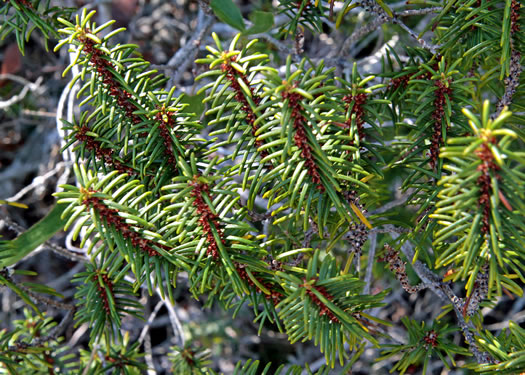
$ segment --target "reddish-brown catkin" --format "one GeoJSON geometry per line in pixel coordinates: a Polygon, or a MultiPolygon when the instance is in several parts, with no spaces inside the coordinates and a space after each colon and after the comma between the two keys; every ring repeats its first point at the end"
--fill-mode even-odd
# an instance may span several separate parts
{"type": "Polygon", "coordinates": [[[25,7],[30,9],[34,9],[33,5],[30,1],[26,0],[15,0],[18,5],[20,5],[25,6],[25,7]]]}
{"type": "MultiPolygon", "coordinates": [[[[106,88],[110,96],[114,97],[118,105],[133,124],[137,124],[142,121],[140,117],[134,113],[138,108],[132,101],[132,95],[120,86],[113,76],[114,65],[109,61],[101,50],[96,47],[96,43],[91,39],[86,36],[82,33],[78,40],[83,44],[84,53],[89,57],[89,62],[93,65],[97,73],[102,79],[102,83],[106,88]]],[[[101,148],[100,144],[96,145],[96,141],[92,140],[88,145],[88,149],[94,149],[98,157],[102,159],[108,164],[113,165],[117,170],[127,173],[136,173],[130,168],[126,167],[111,157],[112,150],[101,148]]],[[[175,168],[177,168],[171,148],[171,140],[167,147],[167,137],[162,133],[162,121],[160,127],[165,147],[165,152],[168,156],[168,162],[175,168]]],[[[83,134],[77,135],[77,139],[82,140],[87,140],[84,129],[83,134]]],[[[89,30],[84,31],[89,33],[89,30]]]]}
{"type": "Polygon", "coordinates": [[[352,115],[355,114],[357,128],[359,140],[362,141],[365,139],[364,126],[364,113],[365,115],[364,105],[367,99],[367,93],[360,93],[354,96],[350,94],[343,97],[343,100],[346,104],[346,110],[348,111],[352,102],[354,102],[354,104],[350,111],[349,117],[345,123],[350,128],[352,120],[352,115]]]}
{"type": "Polygon", "coordinates": [[[161,136],[163,140],[164,149],[164,153],[167,157],[168,163],[174,170],[178,170],[176,159],[174,155],[173,145],[173,141],[170,134],[170,130],[173,129],[176,124],[173,114],[167,112],[164,108],[160,108],[159,112],[155,116],[155,118],[159,124],[159,131],[161,136]]]}
{"type": "Polygon", "coordinates": [[[284,100],[288,99],[288,105],[292,111],[291,116],[293,123],[294,131],[295,129],[294,141],[296,145],[301,151],[301,156],[305,161],[305,166],[312,181],[320,192],[324,192],[325,189],[321,181],[321,178],[310,147],[306,134],[305,128],[307,121],[302,112],[302,108],[301,104],[302,96],[297,93],[290,93],[284,90],[281,95],[284,100]]]}
{"type": "Polygon", "coordinates": [[[389,84],[389,88],[390,86],[394,92],[400,85],[403,89],[407,87],[408,83],[411,78],[411,74],[406,74],[400,77],[392,78],[389,84]]]}
{"type": "Polygon", "coordinates": [[[219,236],[221,243],[225,244],[223,231],[220,225],[218,215],[214,214],[201,196],[205,193],[209,198],[209,185],[198,180],[198,176],[194,176],[194,180],[188,184],[193,187],[193,189],[190,194],[194,197],[193,206],[195,206],[199,216],[199,223],[206,237],[208,245],[207,254],[212,256],[215,260],[219,258],[219,249],[213,233],[212,226],[219,236]]]}
{"type": "Polygon", "coordinates": [[[90,136],[86,134],[90,129],[85,125],[78,129],[78,130],[75,134],[75,138],[80,142],[84,143],[87,150],[94,152],[96,158],[111,166],[116,170],[122,173],[132,174],[136,174],[136,171],[114,158],[114,150],[110,148],[106,148],[102,146],[101,142],[90,136]]]}
{"type": "Polygon", "coordinates": [[[181,351],[181,356],[190,367],[193,367],[195,363],[194,358],[196,352],[190,348],[185,348],[185,349],[181,351]]]}
{"type": "MultiPolygon", "coordinates": [[[[90,56],[90,62],[95,68],[98,74],[101,78],[110,95],[114,97],[118,105],[123,111],[128,119],[134,124],[142,122],[141,118],[133,112],[140,108],[132,101],[133,97],[130,93],[123,89],[115,79],[111,70],[115,70],[113,64],[105,57],[104,52],[97,48],[94,41],[84,36],[78,38],[84,45],[83,49],[86,55],[90,56]]],[[[173,116],[161,110],[155,117],[159,124],[159,128],[160,134],[163,140],[164,148],[164,152],[168,159],[168,163],[173,169],[177,170],[177,164],[173,152],[172,140],[169,134],[169,129],[174,127],[175,122],[173,116]]]]}
{"type": "Polygon", "coordinates": [[[138,108],[131,102],[132,95],[121,87],[115,79],[111,70],[115,69],[112,63],[108,61],[101,50],[95,47],[96,43],[91,39],[81,34],[79,41],[84,44],[83,48],[84,52],[89,56],[91,64],[94,66],[103,83],[106,87],[110,95],[114,97],[118,105],[125,113],[132,123],[136,124],[142,122],[139,116],[133,113],[138,108]]]}
{"type": "Polygon", "coordinates": [[[110,299],[107,292],[109,289],[109,293],[111,293],[111,300],[115,300],[113,293],[113,284],[108,275],[106,274],[94,274],[93,279],[97,284],[97,288],[99,292],[99,295],[103,302],[104,308],[107,315],[110,315],[110,305],[109,301],[110,299]],[[101,285],[101,281],[102,283],[104,285],[101,285]]]}
{"type": "Polygon", "coordinates": [[[519,20],[520,14],[519,16],[520,6],[520,2],[516,0],[512,0],[511,3],[511,17],[510,15],[511,23],[511,27],[510,29],[512,34],[518,33],[520,29],[519,20]]]}
{"type": "Polygon", "coordinates": [[[300,11],[300,13],[297,18],[298,19],[303,16],[303,13],[308,10],[311,9],[312,5],[311,0],[307,0],[303,8],[301,9],[302,4],[303,6],[303,0],[298,0],[295,5],[298,11],[300,11]]]}
{"type": "Polygon", "coordinates": [[[335,315],[317,296],[311,289],[314,289],[325,297],[328,301],[333,301],[333,297],[324,287],[315,285],[315,278],[313,284],[308,283],[306,279],[303,279],[304,284],[298,285],[306,289],[306,293],[315,305],[317,305],[320,309],[319,315],[322,316],[326,315],[332,322],[339,323],[339,319],[335,315]]]}
{"type": "Polygon", "coordinates": [[[264,293],[257,284],[253,282],[253,281],[248,275],[246,271],[246,265],[239,263],[235,263],[235,268],[241,279],[245,281],[248,285],[254,288],[258,293],[263,293],[266,299],[270,301],[275,305],[276,305],[282,300],[283,294],[275,290],[275,286],[269,282],[265,282],[265,281],[258,277],[256,273],[253,275],[259,283],[265,287],[271,293],[269,294],[264,293]]]}
{"type": "MultiPolygon", "coordinates": [[[[256,133],[259,127],[255,123],[256,115],[252,109],[237,79],[241,79],[245,85],[250,90],[252,99],[256,106],[260,104],[260,98],[254,91],[246,75],[238,71],[229,64],[230,61],[235,61],[237,56],[232,56],[228,62],[224,62],[221,66],[222,71],[226,73],[226,78],[231,82],[231,87],[235,93],[235,99],[242,105],[241,109],[245,114],[245,120],[250,126],[252,135],[255,139],[255,145],[258,149],[265,144],[262,141],[257,139],[256,133]]],[[[267,149],[259,151],[262,159],[269,155],[267,149]]],[[[269,169],[273,167],[269,164],[265,166],[269,169]]]]}
{"type": "Polygon", "coordinates": [[[436,169],[439,157],[439,149],[443,142],[442,126],[445,115],[445,109],[447,105],[446,97],[450,98],[452,94],[451,84],[452,82],[450,78],[446,83],[441,80],[437,80],[435,84],[437,88],[434,93],[435,97],[434,104],[434,109],[432,117],[434,125],[429,154],[431,167],[435,170],[436,169]]]}
{"type": "MultiPolygon", "coordinates": [[[[494,163],[494,158],[490,149],[487,144],[483,143],[475,152],[477,156],[481,159],[482,163],[478,166],[477,170],[482,172],[481,176],[478,178],[477,183],[480,189],[480,195],[478,201],[479,206],[483,209],[482,227],[481,230],[483,234],[489,233],[490,228],[491,206],[491,200],[492,188],[490,171],[496,172],[500,168],[494,163]]],[[[490,142],[495,143],[495,138],[490,142]]]]}
{"type": "Polygon", "coordinates": [[[424,345],[428,348],[429,345],[433,347],[431,348],[434,348],[438,346],[438,335],[436,331],[435,330],[431,330],[426,333],[427,334],[423,337],[423,341],[426,343],[424,345]]]}
{"type": "MultiPolygon", "coordinates": [[[[153,248],[154,241],[142,237],[139,233],[132,229],[131,225],[125,222],[124,218],[118,215],[118,211],[115,209],[107,207],[100,198],[93,196],[94,191],[90,190],[84,199],[83,204],[87,207],[92,207],[98,214],[109,225],[113,225],[116,231],[120,233],[125,239],[129,239],[132,245],[139,248],[150,256],[157,256],[161,255],[153,248]]],[[[157,244],[156,245],[167,250],[169,250],[168,246],[157,244]]]]}

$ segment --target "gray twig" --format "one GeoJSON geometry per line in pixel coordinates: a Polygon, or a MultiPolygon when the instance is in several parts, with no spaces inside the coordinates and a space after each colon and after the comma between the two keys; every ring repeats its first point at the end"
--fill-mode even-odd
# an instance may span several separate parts
{"type": "Polygon", "coordinates": [[[341,55],[350,48],[350,46],[359,40],[365,35],[370,33],[376,29],[383,24],[387,22],[386,20],[380,18],[376,18],[364,26],[356,30],[345,40],[341,49],[339,50],[338,55],[339,56],[341,55]]]}
{"type": "Polygon", "coordinates": [[[495,114],[491,117],[494,119],[500,115],[504,107],[509,106],[512,102],[512,98],[516,91],[519,86],[520,81],[520,77],[523,67],[520,62],[521,58],[521,54],[517,50],[513,48],[511,53],[510,70],[509,75],[504,81],[505,86],[505,90],[503,95],[498,102],[497,105],[495,114]]]}
{"type": "Polygon", "coordinates": [[[26,186],[22,189],[15,195],[6,199],[9,201],[15,201],[15,202],[19,200],[26,194],[30,191],[44,184],[45,181],[51,177],[59,172],[62,168],[66,167],[72,163],[58,162],[54,168],[43,175],[38,176],[33,179],[32,183],[26,186]]]}
{"type": "Polygon", "coordinates": [[[381,228],[372,228],[374,229],[370,230],[370,233],[378,234],[379,233],[399,233],[399,234],[408,232],[409,231],[407,228],[403,228],[399,227],[387,226],[389,227],[381,228]]]}
{"type": "Polygon", "coordinates": [[[185,346],[185,338],[183,328],[177,313],[174,307],[169,300],[162,299],[161,294],[159,289],[157,288],[156,292],[157,292],[168,312],[172,326],[173,330],[177,337],[177,344],[180,348],[185,346]]]}
{"type": "Polygon", "coordinates": [[[14,81],[23,85],[23,87],[19,94],[13,96],[9,99],[5,101],[0,101],[0,109],[5,109],[18,102],[24,99],[26,95],[30,92],[37,91],[41,86],[42,80],[43,82],[43,77],[38,77],[34,84],[33,83],[21,77],[11,74],[0,74],[0,80],[8,79],[14,81]]]}
{"type": "Polygon", "coordinates": [[[144,342],[145,360],[145,361],[148,366],[147,374],[152,375],[157,374],[156,367],[155,369],[155,364],[153,361],[152,349],[151,336],[147,330],[146,332],[146,338],[144,342]]]}
{"type": "Polygon", "coordinates": [[[43,246],[44,248],[48,249],[61,256],[72,261],[78,261],[76,262],[86,263],[90,260],[86,257],[72,252],[60,246],[49,241],[46,241],[43,246]]]}
{"type": "Polygon", "coordinates": [[[89,360],[83,372],[82,371],[82,375],[88,375],[92,364],[96,357],[98,352],[98,345],[96,344],[94,344],[92,350],[89,360]]]}
{"type": "Polygon", "coordinates": [[[258,34],[254,34],[249,37],[258,38],[262,38],[264,39],[276,47],[279,51],[279,52],[283,53],[287,55],[290,53],[291,49],[292,48],[281,41],[280,41],[272,36],[268,33],[262,33],[258,34]]]}
{"type": "Polygon", "coordinates": [[[31,346],[38,346],[44,343],[52,340],[56,340],[65,330],[68,324],[71,320],[73,316],[75,309],[70,309],[62,319],[60,323],[46,336],[42,337],[37,337],[31,344],[31,346]]]}
{"type": "Polygon", "coordinates": [[[370,212],[370,215],[380,214],[385,212],[393,208],[405,204],[409,197],[409,195],[405,195],[398,199],[388,202],[382,206],[377,209],[370,212]]]}
{"type": "Polygon", "coordinates": [[[153,321],[156,317],[159,311],[162,307],[164,305],[164,301],[160,300],[157,304],[154,309],[151,313],[138,338],[139,343],[142,343],[146,336],[153,321]]]}
{"type": "Polygon", "coordinates": [[[406,26],[399,18],[415,15],[424,15],[441,11],[443,7],[433,7],[420,9],[408,10],[395,13],[393,18],[386,15],[386,13],[376,4],[369,4],[369,1],[363,1],[362,6],[366,9],[378,16],[377,17],[362,27],[356,30],[344,41],[343,45],[338,54],[339,56],[350,48],[350,46],[359,40],[365,35],[370,33],[382,25],[389,22],[397,23],[415,39],[425,48],[436,54],[436,46],[428,43],[418,37],[416,33],[406,26]]]}
{"type": "MultiPolygon", "coordinates": [[[[85,257],[74,253],[64,248],[49,241],[45,241],[40,247],[42,249],[48,249],[70,260],[85,263],[89,260],[85,257]]],[[[5,212],[0,212],[0,218],[7,226],[9,228],[19,235],[27,230],[24,227],[13,221],[9,215],[5,212]]],[[[26,258],[35,255],[36,253],[35,251],[31,251],[26,258]]]]}
{"type": "Polygon", "coordinates": [[[369,232],[369,246],[368,259],[366,271],[364,279],[365,285],[363,289],[363,294],[370,294],[371,285],[372,281],[372,275],[373,267],[375,262],[374,260],[376,251],[377,239],[377,232],[369,232]]]}
{"type": "Polygon", "coordinates": [[[454,294],[450,286],[447,284],[442,283],[440,287],[452,304],[458,320],[458,324],[460,327],[465,338],[469,345],[471,351],[474,355],[478,363],[494,363],[494,359],[487,352],[481,351],[477,346],[475,342],[474,336],[470,330],[469,324],[464,319],[459,298],[454,294]]]}
{"type": "Polygon", "coordinates": [[[419,38],[419,36],[412,30],[402,21],[398,18],[394,18],[394,23],[396,23],[402,28],[424,48],[428,50],[433,54],[436,55],[437,53],[437,49],[440,47],[427,42],[423,39],[419,38]]]}
{"type": "MultiPolygon", "coordinates": [[[[423,263],[418,260],[411,265],[423,283],[428,285],[435,294],[444,301],[452,303],[459,325],[466,340],[469,345],[470,350],[474,355],[478,363],[493,363],[494,361],[488,353],[481,351],[477,346],[473,335],[470,331],[470,326],[466,323],[461,310],[461,301],[454,293],[449,285],[445,283],[423,263]]],[[[401,250],[409,260],[413,259],[414,253],[412,246],[407,240],[401,247],[401,250]]],[[[397,233],[391,233],[391,237],[395,239],[399,236],[397,233]]]]}
{"type": "Polygon", "coordinates": [[[170,58],[166,65],[176,67],[176,70],[168,82],[168,87],[172,87],[179,81],[182,74],[193,61],[198,51],[198,47],[212,25],[214,20],[213,17],[205,13],[202,7],[199,11],[197,18],[197,26],[190,40],[170,58]]]}
{"type": "Polygon", "coordinates": [[[428,8],[417,9],[409,10],[405,10],[400,12],[396,12],[395,15],[399,17],[403,17],[415,15],[425,15],[427,14],[440,12],[443,8],[441,7],[430,7],[428,8]]]}
{"type": "Polygon", "coordinates": [[[62,303],[40,295],[35,293],[27,287],[14,281],[7,271],[0,271],[0,272],[5,279],[14,284],[20,289],[24,291],[25,293],[36,301],[45,305],[65,310],[75,310],[75,306],[70,304],[62,303]]]}

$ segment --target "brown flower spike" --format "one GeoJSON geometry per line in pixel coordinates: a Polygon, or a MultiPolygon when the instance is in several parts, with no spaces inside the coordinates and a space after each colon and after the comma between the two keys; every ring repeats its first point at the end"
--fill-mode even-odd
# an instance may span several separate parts
{"type": "Polygon", "coordinates": [[[109,300],[107,291],[111,292],[111,300],[114,300],[113,291],[113,283],[109,278],[107,274],[94,274],[93,279],[97,284],[97,288],[104,305],[104,310],[108,316],[110,313],[109,300]],[[101,280],[103,285],[98,281],[101,280]]]}
{"type": "Polygon", "coordinates": [[[435,170],[437,166],[437,162],[439,157],[439,149],[443,142],[442,127],[443,119],[445,115],[445,109],[447,105],[446,97],[450,98],[452,94],[451,84],[452,82],[450,78],[446,81],[438,80],[434,83],[437,88],[434,93],[435,97],[434,104],[434,110],[432,117],[434,125],[429,154],[431,167],[435,170]]]}
{"type": "MultiPolygon", "coordinates": [[[[254,93],[253,88],[251,87],[246,75],[241,73],[231,66],[228,62],[233,62],[236,60],[236,56],[232,56],[229,61],[223,63],[221,66],[222,71],[226,73],[226,78],[231,82],[231,87],[234,91],[236,101],[242,104],[241,110],[246,114],[245,120],[251,127],[252,131],[252,135],[255,139],[255,146],[258,148],[265,144],[260,140],[258,140],[256,134],[258,127],[255,123],[256,115],[252,109],[237,79],[241,79],[245,86],[249,88],[254,105],[260,105],[260,97],[254,93]]],[[[261,158],[264,158],[269,155],[267,150],[260,151],[261,158]]],[[[271,164],[266,166],[271,170],[271,164]]]]}
{"type": "MultiPolygon", "coordinates": [[[[89,190],[84,198],[83,203],[86,207],[90,207],[94,209],[103,220],[109,225],[113,225],[116,231],[118,231],[125,239],[129,239],[131,241],[132,245],[139,248],[150,256],[161,256],[153,247],[153,241],[142,237],[139,233],[132,229],[131,225],[127,224],[124,218],[119,215],[117,210],[106,206],[100,198],[93,196],[94,190],[89,190]]],[[[168,246],[157,244],[156,245],[166,250],[169,250],[168,246]]]]}
{"type": "Polygon", "coordinates": [[[317,296],[311,289],[314,289],[323,295],[328,301],[333,301],[333,298],[325,288],[321,286],[316,286],[315,284],[316,278],[313,284],[308,283],[306,279],[303,279],[304,284],[298,285],[306,289],[306,293],[312,301],[313,303],[317,305],[320,309],[319,315],[322,316],[326,315],[331,321],[335,323],[339,323],[339,319],[335,315],[317,296]]]}
{"type": "Polygon", "coordinates": [[[236,270],[242,280],[244,280],[249,286],[254,287],[256,291],[260,293],[264,293],[266,299],[270,301],[276,306],[281,300],[283,296],[281,293],[275,290],[275,286],[268,282],[265,282],[254,274],[258,282],[271,292],[269,294],[265,294],[253,281],[248,275],[245,269],[247,267],[243,264],[239,263],[235,263],[236,270]]]}
{"type": "Polygon", "coordinates": [[[426,343],[424,344],[427,348],[429,345],[433,348],[434,348],[438,346],[438,335],[436,331],[435,330],[431,330],[427,332],[423,339],[423,341],[426,343]]]}
{"type": "MultiPolygon", "coordinates": [[[[96,47],[96,43],[84,34],[90,31],[86,29],[85,33],[79,36],[79,41],[84,44],[83,49],[86,55],[89,56],[89,61],[95,68],[110,96],[114,97],[118,105],[123,111],[128,119],[134,124],[142,123],[142,119],[133,112],[140,108],[132,101],[133,96],[119,85],[112,72],[115,68],[113,64],[108,60],[103,51],[96,47]]],[[[169,164],[177,171],[177,164],[173,152],[172,141],[168,129],[173,128],[174,124],[173,116],[167,113],[163,109],[154,117],[159,123],[160,134],[163,139],[164,148],[164,152],[167,156],[169,164]]],[[[142,136],[148,136],[146,131],[142,136]]]]}
{"type": "Polygon", "coordinates": [[[293,127],[295,131],[294,140],[295,144],[301,151],[301,156],[305,161],[305,166],[312,181],[320,192],[324,192],[325,189],[321,182],[321,178],[313,156],[311,146],[309,145],[305,129],[307,121],[302,112],[302,108],[301,103],[302,97],[300,94],[283,91],[281,95],[284,100],[288,100],[288,106],[292,109],[291,118],[293,122],[293,127]]]}
{"type": "Polygon", "coordinates": [[[155,119],[158,121],[160,134],[163,140],[164,149],[164,153],[167,158],[169,166],[170,164],[177,171],[177,162],[173,151],[173,141],[170,134],[170,130],[173,129],[176,124],[175,122],[174,115],[166,111],[164,107],[159,110],[155,116],[155,119]]]}
{"type": "Polygon", "coordinates": [[[519,21],[519,17],[520,3],[516,0],[512,0],[511,3],[511,17],[510,15],[511,21],[511,34],[514,34],[519,32],[520,28],[519,21]]]}
{"type": "Polygon", "coordinates": [[[197,214],[200,216],[199,223],[203,231],[206,236],[208,245],[207,254],[212,256],[215,260],[219,258],[219,249],[213,233],[212,226],[219,235],[221,243],[225,244],[223,232],[218,220],[219,216],[213,213],[203,198],[203,194],[206,194],[209,198],[209,185],[198,180],[199,175],[195,175],[193,181],[188,184],[193,187],[193,189],[190,194],[194,199],[193,206],[196,206],[197,214]]]}
{"type": "Polygon", "coordinates": [[[367,98],[367,93],[360,93],[354,96],[350,94],[343,97],[343,100],[346,104],[346,110],[348,111],[352,102],[355,102],[350,112],[349,119],[344,123],[349,127],[351,126],[352,116],[354,113],[356,116],[356,122],[359,139],[361,141],[365,139],[364,126],[364,114],[365,112],[363,107],[366,102],[367,98]]]}
{"type": "MultiPolygon", "coordinates": [[[[477,156],[481,159],[482,163],[478,166],[477,170],[482,172],[481,176],[478,178],[477,183],[480,189],[480,195],[478,201],[479,206],[482,207],[483,212],[482,225],[481,231],[484,235],[490,231],[491,203],[492,186],[491,181],[491,171],[496,173],[500,168],[494,163],[494,158],[490,149],[487,144],[483,143],[475,152],[477,156]]],[[[491,143],[495,143],[496,139],[491,139],[491,143]]]]}
{"type": "Polygon", "coordinates": [[[84,143],[87,150],[94,152],[96,158],[103,161],[107,164],[112,166],[121,173],[136,174],[136,172],[132,168],[125,165],[118,160],[114,158],[114,150],[110,148],[106,148],[102,146],[101,142],[97,140],[93,137],[86,134],[91,130],[84,124],[75,134],[75,138],[80,142],[84,143]]]}
{"type": "Polygon", "coordinates": [[[87,56],[89,56],[91,64],[94,66],[103,83],[108,90],[109,94],[115,98],[118,104],[123,110],[128,118],[135,124],[142,122],[139,116],[133,113],[138,108],[131,102],[132,95],[121,87],[115,79],[111,70],[115,69],[114,65],[110,62],[101,50],[95,47],[97,45],[94,41],[83,34],[79,35],[79,41],[84,44],[83,49],[87,56]]]}

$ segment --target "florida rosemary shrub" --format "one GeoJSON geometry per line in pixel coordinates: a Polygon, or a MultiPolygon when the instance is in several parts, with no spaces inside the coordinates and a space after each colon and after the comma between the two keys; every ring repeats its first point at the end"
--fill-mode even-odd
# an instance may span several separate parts
{"type": "MultiPolygon", "coordinates": [[[[61,343],[60,332],[34,303],[57,301],[37,295],[54,293],[43,285],[19,286],[15,263],[49,237],[2,242],[0,249],[1,283],[15,291],[37,314],[26,313],[31,325],[17,324],[0,334],[0,372],[15,374],[30,368],[33,373],[140,373],[145,370],[140,349],[120,327],[124,315],[143,316],[137,294],[142,287],[174,303],[173,297],[178,275],[187,275],[189,290],[195,298],[205,297],[206,305],[219,304],[235,316],[245,304],[253,307],[253,319],[262,327],[270,321],[293,342],[311,340],[325,354],[327,366],[318,371],[326,374],[336,365],[350,369],[368,345],[376,348],[382,360],[393,360],[392,371],[405,372],[412,365],[422,365],[424,373],[431,358],[441,358],[445,366],[456,366],[456,356],[469,357],[465,366],[479,373],[517,373],[525,371],[525,331],[513,322],[496,336],[484,329],[480,306],[491,307],[502,292],[522,297],[525,266],[525,209],[524,96],[522,70],[524,47],[524,7],[517,1],[454,0],[420,3],[411,10],[394,12],[382,1],[281,1],[275,12],[287,14],[288,22],[276,29],[272,13],[254,12],[252,28],[247,29],[238,9],[227,1],[209,1],[212,12],[222,21],[244,32],[227,41],[213,33],[215,44],[206,47],[208,54],[196,61],[207,69],[196,78],[207,110],[195,114],[189,101],[137,54],[136,46],[116,44],[110,22],[100,26],[93,22],[94,12],[52,9],[48,1],[9,0],[0,11],[5,15],[1,35],[14,31],[21,49],[35,27],[48,38],[60,37],[56,49],[68,49],[72,60],[64,72],[78,88],[80,114],[71,121],[63,120],[65,147],[74,152],[76,184],[62,186],[54,213],[55,232],[63,226],[80,239],[87,256],[85,270],[71,280],[78,283],[74,306],[58,303],[74,315],[75,324],[90,323],[90,350],[73,356],[61,343]],[[355,64],[340,75],[332,63],[302,58],[305,29],[318,36],[329,21],[343,29],[355,6],[364,8],[371,24],[393,26],[415,40],[417,47],[388,48],[382,57],[383,72],[377,76],[364,74],[355,64]],[[390,290],[370,294],[371,268],[362,266],[382,261],[396,279],[390,286],[413,294],[429,287],[443,302],[444,310],[431,324],[404,317],[407,338],[402,344],[389,338],[388,321],[376,318],[370,309],[381,308],[390,290]],[[272,61],[250,33],[273,31],[294,44],[293,53],[282,63],[272,61]],[[390,208],[405,202],[392,202],[390,174],[402,176],[408,218],[398,221],[390,208]],[[404,23],[402,16],[434,13],[426,28],[432,39],[425,42],[404,23]],[[451,331],[462,331],[464,342],[452,343],[451,331]],[[411,283],[406,271],[412,268],[421,282],[411,283]],[[383,234],[384,249],[376,249],[376,235],[383,234]],[[459,297],[453,290],[455,284],[465,288],[459,297]],[[449,312],[452,324],[441,322],[449,312]]],[[[208,353],[187,343],[186,347],[174,347],[170,356],[175,374],[210,373],[208,353]]],[[[239,363],[236,374],[256,374],[258,362],[239,363]]],[[[301,373],[301,367],[279,368],[282,373],[301,373]]],[[[257,371],[269,372],[269,365],[257,371]]]]}

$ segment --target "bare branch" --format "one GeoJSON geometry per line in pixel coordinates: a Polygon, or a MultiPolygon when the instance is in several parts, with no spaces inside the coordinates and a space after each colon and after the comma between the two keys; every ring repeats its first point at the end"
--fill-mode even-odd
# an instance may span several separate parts
{"type": "Polygon", "coordinates": [[[8,79],[14,81],[23,85],[23,87],[20,93],[16,95],[5,101],[0,101],[0,109],[5,109],[20,101],[24,99],[26,95],[30,92],[38,91],[41,87],[43,81],[43,77],[38,77],[36,81],[33,83],[21,77],[11,74],[0,74],[0,80],[8,79]]]}
{"type": "Polygon", "coordinates": [[[159,297],[168,311],[168,313],[173,330],[177,337],[177,344],[180,348],[185,346],[185,338],[183,328],[175,308],[171,303],[170,299],[162,299],[161,294],[159,289],[157,287],[156,291],[159,297]]]}
{"type": "Polygon", "coordinates": [[[159,301],[152,312],[151,313],[139,336],[138,340],[141,344],[142,343],[146,336],[153,321],[164,304],[164,302],[163,301],[159,301]]]}
{"type": "Polygon", "coordinates": [[[368,237],[369,241],[369,246],[368,259],[366,271],[364,279],[365,285],[363,289],[363,294],[370,294],[371,285],[372,281],[372,274],[373,268],[375,261],[375,257],[377,242],[377,233],[373,232],[370,232],[368,237]]]}
{"type": "MultiPolygon", "coordinates": [[[[45,241],[39,248],[43,249],[47,249],[70,260],[85,263],[89,261],[86,257],[74,253],[60,246],[49,241],[45,241]]],[[[0,218],[5,224],[9,228],[19,235],[27,230],[24,227],[13,221],[9,215],[5,212],[0,212],[0,218]]],[[[36,251],[33,251],[24,258],[25,259],[36,254],[36,251]]]]}
{"type": "Polygon", "coordinates": [[[455,295],[449,285],[442,283],[440,287],[452,304],[460,327],[466,340],[469,344],[470,350],[474,355],[478,363],[494,363],[494,359],[486,352],[480,351],[475,342],[474,336],[470,330],[471,327],[466,322],[463,316],[460,299],[455,295]]]}
{"type": "Polygon", "coordinates": [[[208,32],[214,22],[214,18],[210,15],[206,14],[204,10],[200,7],[197,19],[197,25],[191,39],[170,58],[166,65],[177,68],[175,72],[168,83],[168,87],[172,87],[179,81],[181,76],[188,66],[193,62],[198,51],[198,47],[204,37],[208,32]]]}
{"type": "MultiPolygon", "coordinates": [[[[448,303],[452,303],[459,325],[466,340],[469,345],[471,351],[474,355],[478,363],[495,363],[491,356],[487,353],[479,350],[474,337],[470,329],[472,325],[467,324],[461,311],[462,303],[461,299],[456,296],[449,285],[445,283],[423,263],[418,260],[412,263],[412,266],[423,283],[428,285],[433,292],[441,299],[448,303]]],[[[401,250],[410,261],[414,258],[414,252],[411,244],[407,241],[401,246],[401,250]]],[[[399,235],[395,233],[391,233],[391,237],[395,240],[399,235]]]]}
{"type": "Polygon", "coordinates": [[[512,98],[516,91],[519,86],[520,81],[520,77],[523,67],[520,62],[521,58],[521,54],[515,49],[512,49],[511,55],[510,68],[510,72],[508,77],[504,81],[505,86],[505,90],[503,95],[497,104],[496,111],[492,118],[497,118],[502,111],[504,107],[510,106],[512,102],[512,98]]]}
{"type": "Polygon", "coordinates": [[[20,289],[22,290],[29,296],[36,301],[45,305],[49,307],[53,307],[65,310],[75,310],[75,306],[70,304],[62,303],[40,295],[35,293],[30,289],[24,285],[20,284],[13,280],[13,279],[9,274],[7,270],[2,270],[0,272],[5,279],[14,284],[20,289]]]}
{"type": "Polygon", "coordinates": [[[437,50],[439,47],[430,43],[427,42],[423,39],[419,38],[419,36],[412,30],[402,21],[398,18],[395,18],[393,22],[396,23],[402,28],[424,48],[428,50],[435,55],[438,53],[437,50]]]}
{"type": "Polygon", "coordinates": [[[424,15],[441,11],[443,7],[434,7],[402,11],[394,14],[393,18],[388,16],[385,11],[373,2],[366,0],[361,2],[361,5],[368,11],[378,16],[362,27],[354,31],[345,41],[342,47],[338,53],[338,56],[349,49],[351,45],[360,40],[363,36],[368,34],[375,30],[382,25],[389,22],[396,23],[408,32],[410,36],[418,41],[422,47],[427,49],[435,54],[437,53],[436,49],[437,47],[419,38],[416,33],[406,26],[399,18],[415,15],[424,15]]]}
{"type": "Polygon", "coordinates": [[[425,15],[427,14],[440,12],[443,8],[441,7],[431,7],[429,8],[416,9],[410,10],[406,10],[399,12],[396,13],[396,16],[401,17],[403,17],[415,15],[425,15]]]}
{"type": "Polygon", "coordinates": [[[46,180],[58,173],[65,167],[72,164],[61,162],[56,164],[54,168],[43,175],[35,177],[32,182],[32,183],[26,186],[22,189],[15,195],[6,199],[9,201],[18,201],[26,194],[30,191],[44,184],[46,180]]]}

